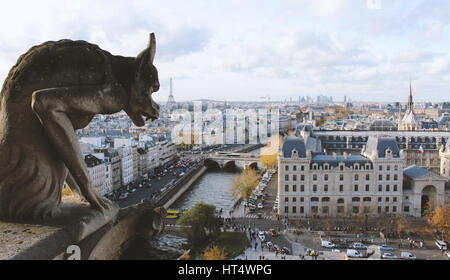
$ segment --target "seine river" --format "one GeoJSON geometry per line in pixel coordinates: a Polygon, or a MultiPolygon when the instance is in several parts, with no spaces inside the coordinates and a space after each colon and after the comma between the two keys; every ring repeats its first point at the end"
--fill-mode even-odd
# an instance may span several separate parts
{"type": "MultiPolygon", "coordinates": [[[[242,169],[237,168],[231,171],[220,170],[216,171],[208,171],[191,186],[189,190],[174,203],[170,208],[179,209],[192,208],[196,203],[201,202],[215,205],[217,210],[223,209],[223,216],[226,216],[234,203],[230,195],[230,190],[235,178],[239,175],[242,169]]],[[[147,243],[145,245],[141,244],[141,248],[133,248],[127,255],[122,257],[125,259],[175,259],[182,255],[183,251],[182,246],[187,243],[186,239],[171,235],[163,234],[157,239],[147,243]]],[[[250,153],[260,153],[258,149],[250,153]]]]}

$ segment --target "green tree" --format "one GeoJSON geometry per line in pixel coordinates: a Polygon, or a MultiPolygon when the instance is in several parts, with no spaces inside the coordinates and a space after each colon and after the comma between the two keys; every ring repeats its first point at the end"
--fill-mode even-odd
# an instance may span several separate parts
{"type": "Polygon", "coordinates": [[[231,186],[230,194],[233,199],[244,199],[244,200],[248,198],[252,195],[252,193],[258,185],[259,183],[259,177],[256,171],[252,169],[248,168],[242,172],[240,176],[236,177],[236,178],[232,187],[231,186]]]}
{"type": "Polygon", "coordinates": [[[198,202],[195,206],[185,213],[177,222],[178,225],[183,226],[182,229],[187,235],[189,242],[195,246],[199,246],[207,244],[211,239],[215,238],[220,231],[220,227],[221,227],[223,223],[222,219],[215,215],[215,211],[216,207],[213,205],[207,204],[203,202],[198,202]]]}

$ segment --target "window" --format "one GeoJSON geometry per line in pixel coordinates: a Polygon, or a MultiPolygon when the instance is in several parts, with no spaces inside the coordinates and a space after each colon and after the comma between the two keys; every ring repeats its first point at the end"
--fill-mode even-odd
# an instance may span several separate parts
{"type": "Polygon", "coordinates": [[[382,202],[382,197],[378,197],[378,202],[382,202]]]}
{"type": "Polygon", "coordinates": [[[389,181],[390,179],[390,175],[388,175],[390,174],[386,175],[386,180],[389,181]]]}
{"type": "Polygon", "coordinates": [[[300,197],[300,202],[304,202],[304,197],[300,197]]]}
{"type": "Polygon", "coordinates": [[[404,210],[403,208],[404,212],[409,212],[409,206],[404,206],[404,210]]]}
{"type": "Polygon", "coordinates": [[[293,175],[293,181],[297,181],[297,175],[293,175]]]}
{"type": "Polygon", "coordinates": [[[313,181],[317,181],[317,174],[313,174],[313,181]]]}
{"type": "Polygon", "coordinates": [[[292,200],[292,202],[296,202],[297,198],[295,197],[293,197],[292,200]]]}
{"type": "Polygon", "coordinates": [[[300,213],[303,214],[304,212],[304,208],[302,205],[300,208],[300,213]]]}
{"type": "Polygon", "coordinates": [[[296,206],[293,206],[292,209],[292,213],[296,213],[296,206]]]}
{"type": "Polygon", "coordinates": [[[389,207],[387,205],[385,208],[385,212],[388,213],[389,211],[389,207]]]}
{"type": "Polygon", "coordinates": [[[301,181],[304,181],[305,180],[305,176],[303,175],[301,175],[301,181]]]}
{"type": "Polygon", "coordinates": [[[382,171],[382,165],[379,166],[379,171],[382,171]]]}
{"type": "Polygon", "coordinates": [[[359,175],[357,174],[355,174],[354,179],[356,181],[360,180],[359,179],[359,175]]]}
{"type": "Polygon", "coordinates": [[[324,176],[324,180],[327,181],[328,181],[328,177],[329,179],[328,174],[325,174],[324,176]]]}
{"type": "Polygon", "coordinates": [[[285,181],[289,181],[289,175],[285,175],[285,181]]]}
{"type": "Polygon", "coordinates": [[[359,212],[359,207],[357,206],[353,206],[353,212],[354,214],[358,214],[359,212]]]}
{"type": "Polygon", "coordinates": [[[322,209],[322,213],[324,214],[328,214],[329,212],[329,207],[328,206],[324,206],[322,209]]]}
{"type": "Polygon", "coordinates": [[[397,187],[398,189],[397,185],[394,185],[394,192],[397,192],[397,187]]]}
{"type": "Polygon", "coordinates": [[[340,171],[343,171],[344,169],[342,164],[340,167],[340,171]]]}
{"type": "Polygon", "coordinates": [[[344,179],[344,175],[342,174],[340,174],[340,181],[343,181],[344,179]]]}
{"type": "Polygon", "coordinates": [[[370,175],[368,174],[366,174],[366,180],[369,181],[370,179],[370,175]]]}
{"type": "Polygon", "coordinates": [[[303,170],[304,172],[305,168],[302,164],[301,169],[302,172],[303,170]]]}
{"type": "Polygon", "coordinates": [[[378,213],[379,213],[383,212],[381,210],[381,206],[378,206],[378,213]]]}
{"type": "Polygon", "coordinates": [[[358,192],[359,186],[357,185],[354,186],[354,191],[357,192],[358,192]]]}
{"type": "Polygon", "coordinates": [[[371,198],[369,197],[364,197],[363,200],[365,202],[371,202],[371,198]]]}
{"type": "Polygon", "coordinates": [[[344,204],[344,199],[341,198],[337,200],[337,203],[340,204],[344,204]]]}
{"type": "Polygon", "coordinates": [[[285,185],[285,192],[289,192],[289,185],[285,185]]]}
{"type": "Polygon", "coordinates": [[[288,211],[289,207],[287,206],[285,206],[285,212],[286,214],[289,213],[289,209],[288,211]]]}
{"type": "Polygon", "coordinates": [[[342,185],[339,186],[339,191],[341,192],[345,191],[342,189],[345,187],[342,185]]]}
{"type": "Polygon", "coordinates": [[[395,173],[394,178],[395,181],[398,180],[398,175],[396,174],[395,173]]]}
{"type": "Polygon", "coordinates": [[[380,173],[379,177],[379,181],[382,181],[382,175],[380,173]]]}
{"type": "Polygon", "coordinates": [[[385,200],[387,202],[389,202],[389,197],[386,197],[385,200]]]}
{"type": "Polygon", "coordinates": [[[344,206],[338,206],[337,208],[337,212],[340,214],[343,214],[344,212],[344,206]]]}
{"type": "Polygon", "coordinates": [[[387,165],[386,167],[387,169],[385,170],[390,171],[390,165],[387,165]]]}
{"type": "Polygon", "coordinates": [[[368,185],[365,186],[365,191],[368,192],[370,191],[370,186],[368,185]]]}
{"type": "Polygon", "coordinates": [[[318,207],[316,206],[312,206],[311,208],[311,212],[315,214],[318,213],[318,207]]]}
{"type": "Polygon", "coordinates": [[[311,202],[319,202],[319,198],[317,197],[312,197],[311,200],[311,202]]]}
{"type": "Polygon", "coordinates": [[[386,185],[386,192],[389,192],[390,190],[390,185],[386,185]]]}
{"type": "Polygon", "coordinates": [[[317,185],[313,185],[313,192],[317,192],[317,185]]]}
{"type": "Polygon", "coordinates": [[[293,192],[296,192],[297,190],[297,185],[293,185],[293,192]]]}
{"type": "Polygon", "coordinates": [[[287,197],[285,197],[285,202],[289,202],[289,198],[287,197]]]}
{"type": "Polygon", "coordinates": [[[397,202],[397,197],[393,197],[393,202],[397,202]]]}
{"type": "Polygon", "coordinates": [[[300,191],[303,192],[304,192],[305,188],[304,189],[304,185],[301,185],[300,191]]]}
{"type": "Polygon", "coordinates": [[[289,171],[289,165],[286,165],[285,167],[285,171],[289,171]]]}
{"type": "Polygon", "coordinates": [[[293,170],[296,171],[297,170],[297,166],[295,165],[293,165],[293,170]]]}
{"type": "Polygon", "coordinates": [[[328,192],[328,185],[324,185],[324,192],[328,192]]]}
{"type": "Polygon", "coordinates": [[[381,192],[382,192],[382,185],[378,185],[378,191],[381,192]]]}
{"type": "Polygon", "coordinates": [[[352,202],[360,202],[360,198],[358,197],[353,197],[352,200],[352,202]]]}
{"type": "Polygon", "coordinates": [[[395,165],[394,168],[395,171],[398,171],[398,165],[395,165]]]}

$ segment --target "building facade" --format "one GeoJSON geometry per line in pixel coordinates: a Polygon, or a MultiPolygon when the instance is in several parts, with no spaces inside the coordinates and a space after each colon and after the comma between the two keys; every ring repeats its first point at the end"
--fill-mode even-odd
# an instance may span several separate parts
{"type": "MultiPolygon", "coordinates": [[[[406,155],[405,151],[399,149],[396,139],[391,137],[370,137],[359,154],[344,153],[344,155],[319,153],[315,153],[307,149],[303,138],[291,136],[285,139],[283,146],[278,156],[278,195],[279,203],[278,214],[292,218],[301,218],[315,216],[323,216],[342,217],[362,214],[370,216],[393,215],[403,214],[414,216],[420,215],[420,211],[416,212],[414,207],[403,207],[405,196],[403,189],[404,165],[406,155]]],[[[409,195],[407,199],[415,205],[422,203],[419,197],[409,195]]]]}

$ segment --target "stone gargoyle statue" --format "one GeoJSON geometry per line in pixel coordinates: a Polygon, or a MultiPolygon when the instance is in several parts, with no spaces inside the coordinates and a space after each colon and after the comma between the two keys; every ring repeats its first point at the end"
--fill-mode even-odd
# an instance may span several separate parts
{"type": "Polygon", "coordinates": [[[48,220],[56,215],[61,206],[61,192],[64,180],[74,192],[81,194],[93,209],[103,212],[113,204],[107,199],[99,196],[94,189],[82,156],[75,130],[86,127],[96,114],[112,114],[124,110],[136,126],[144,126],[146,120],[159,118],[159,107],[152,99],[152,93],[158,91],[160,87],[157,70],[153,64],[156,48],[155,36],[152,32],[148,48],[135,57],[115,56],[93,44],[83,41],[64,40],[47,42],[32,48],[18,59],[17,63],[10,71],[4,83],[0,96],[0,219],[12,221],[29,220],[48,220]]]}

